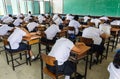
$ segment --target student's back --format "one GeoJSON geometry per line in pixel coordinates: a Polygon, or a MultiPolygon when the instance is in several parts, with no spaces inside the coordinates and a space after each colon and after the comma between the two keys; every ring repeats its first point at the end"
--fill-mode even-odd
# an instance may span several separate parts
{"type": "Polygon", "coordinates": [[[109,79],[120,79],[120,52],[117,52],[115,56],[114,55],[114,59],[113,62],[110,63],[108,67],[108,70],[110,74],[109,79]]]}

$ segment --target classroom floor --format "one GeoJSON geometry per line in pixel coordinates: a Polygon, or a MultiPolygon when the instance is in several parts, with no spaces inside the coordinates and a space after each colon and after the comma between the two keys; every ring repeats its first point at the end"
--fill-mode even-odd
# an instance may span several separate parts
{"type": "MultiPolygon", "coordinates": [[[[7,78],[12,79],[41,79],[41,74],[40,65],[40,61],[38,60],[34,61],[31,66],[29,65],[24,64],[18,67],[17,66],[15,71],[12,70],[11,64],[9,65],[7,65],[5,54],[3,51],[0,55],[0,79],[9,79],[7,78]]],[[[113,60],[114,52],[109,52],[108,59],[106,60],[105,58],[102,63],[97,65],[93,65],[91,71],[89,68],[87,74],[87,79],[108,79],[109,75],[108,70],[107,72],[107,67],[109,63],[113,60]]],[[[84,73],[84,69],[85,61],[80,61],[78,65],[78,72],[82,74],[84,73]]],[[[37,51],[38,52],[36,49],[38,48],[38,45],[34,45],[33,44],[32,49],[35,55],[37,55],[37,51]]],[[[45,79],[51,79],[47,76],[45,76],[45,79]]],[[[120,45],[118,45],[117,48],[120,47],[120,45]]],[[[2,45],[1,43],[0,45],[2,45]]],[[[62,79],[64,79],[63,77],[62,79]]]]}

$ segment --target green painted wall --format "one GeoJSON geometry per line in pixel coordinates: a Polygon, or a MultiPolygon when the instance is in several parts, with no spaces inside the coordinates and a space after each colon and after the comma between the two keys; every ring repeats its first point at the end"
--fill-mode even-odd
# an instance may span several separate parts
{"type": "Polygon", "coordinates": [[[12,6],[10,5],[5,6],[7,7],[7,13],[9,14],[13,14],[12,6]]]}
{"type": "Polygon", "coordinates": [[[34,14],[40,14],[40,9],[39,2],[38,1],[34,1],[34,14]]]}
{"type": "Polygon", "coordinates": [[[64,5],[63,13],[67,14],[68,13],[74,14],[85,15],[102,16],[100,15],[113,16],[120,16],[120,0],[63,0],[64,2],[63,7],[64,5]]]}
{"type": "Polygon", "coordinates": [[[52,8],[49,1],[45,1],[45,13],[51,13],[52,9],[52,8]]]}

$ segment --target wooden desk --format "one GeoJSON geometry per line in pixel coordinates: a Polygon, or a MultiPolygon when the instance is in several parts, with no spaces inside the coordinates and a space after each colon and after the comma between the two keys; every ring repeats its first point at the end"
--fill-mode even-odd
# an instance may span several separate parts
{"type": "Polygon", "coordinates": [[[82,45],[78,47],[81,49],[81,52],[77,52],[73,51],[71,52],[76,55],[72,56],[70,56],[70,60],[75,63],[76,67],[76,69],[74,79],[76,79],[77,71],[77,67],[78,61],[84,58],[86,58],[85,71],[84,76],[83,74],[84,79],[86,79],[87,72],[88,58],[88,54],[87,54],[90,48],[90,47],[85,45],[82,45]]]}
{"type": "MultiPolygon", "coordinates": [[[[30,45],[29,46],[33,45],[34,44],[38,44],[39,46],[39,51],[38,49],[39,53],[37,55],[37,59],[40,54],[41,50],[40,40],[41,36],[37,35],[33,35],[33,36],[30,37],[32,38],[28,38],[24,37],[23,40],[24,41],[28,42],[26,43],[30,45]]],[[[31,66],[31,61],[29,57],[29,62],[31,66]]],[[[30,52],[29,55],[30,57],[30,52]]]]}

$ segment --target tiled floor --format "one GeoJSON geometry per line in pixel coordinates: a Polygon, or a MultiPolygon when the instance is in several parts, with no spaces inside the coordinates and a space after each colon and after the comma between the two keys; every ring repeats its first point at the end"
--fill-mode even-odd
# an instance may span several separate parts
{"type": "MultiPolygon", "coordinates": [[[[41,79],[41,74],[40,65],[40,61],[38,60],[34,61],[31,66],[29,65],[27,65],[25,64],[18,67],[17,66],[15,71],[12,70],[11,64],[9,65],[7,65],[6,61],[5,54],[3,51],[0,55],[0,79],[41,79]]],[[[108,79],[109,75],[108,70],[107,72],[107,67],[110,62],[111,62],[113,58],[114,52],[109,52],[108,59],[106,60],[105,58],[102,63],[97,65],[92,66],[92,68],[90,71],[88,68],[87,79],[108,79]]],[[[84,61],[80,61],[78,65],[78,72],[82,73],[83,75],[84,70],[84,66],[85,62],[84,61]]],[[[38,49],[37,45],[33,45],[35,46],[32,46],[32,49],[35,55],[37,54],[37,50],[35,49],[38,49]]],[[[50,78],[46,76],[45,79],[49,79],[50,78]]],[[[119,45],[118,47],[120,47],[119,45]]]]}

